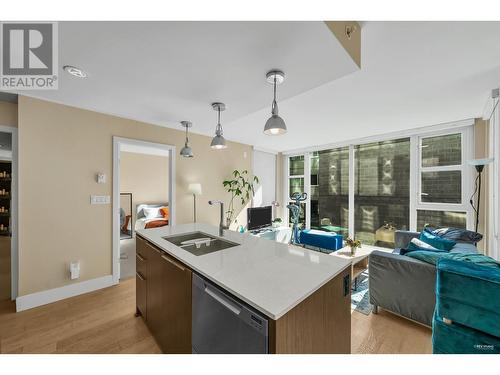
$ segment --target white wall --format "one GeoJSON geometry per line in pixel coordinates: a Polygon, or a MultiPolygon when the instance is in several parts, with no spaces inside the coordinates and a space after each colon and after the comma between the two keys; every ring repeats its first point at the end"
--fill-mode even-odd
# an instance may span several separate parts
{"type": "Polygon", "coordinates": [[[261,183],[257,186],[253,202],[253,207],[271,206],[272,201],[276,200],[276,155],[271,153],[254,150],[253,155],[253,174],[258,177],[261,183]]]}
{"type": "Polygon", "coordinates": [[[492,101],[496,106],[494,111],[491,116],[489,126],[490,144],[488,156],[494,158],[494,163],[486,167],[489,169],[489,202],[491,202],[491,208],[489,211],[489,228],[488,232],[490,233],[489,240],[489,255],[498,260],[500,260],[500,107],[498,103],[498,99],[492,101]]]}

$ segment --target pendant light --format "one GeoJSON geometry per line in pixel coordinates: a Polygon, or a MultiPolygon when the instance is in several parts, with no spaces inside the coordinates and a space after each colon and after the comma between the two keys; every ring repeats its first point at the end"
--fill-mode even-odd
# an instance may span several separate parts
{"type": "Polygon", "coordinates": [[[223,136],[223,130],[220,121],[220,112],[225,110],[226,108],[224,103],[215,102],[217,103],[212,103],[212,107],[216,112],[217,110],[217,122],[215,135],[212,140],[211,143],[211,148],[214,149],[223,149],[227,148],[226,141],[224,137],[223,136]]]}
{"type": "Polygon", "coordinates": [[[278,70],[273,70],[266,73],[266,78],[267,82],[272,83],[274,90],[274,95],[272,105],[272,115],[267,121],[264,128],[264,133],[268,135],[280,135],[286,133],[287,129],[284,121],[278,114],[278,106],[276,100],[276,88],[277,84],[281,84],[284,80],[285,76],[283,72],[278,70]]]}
{"type": "Polygon", "coordinates": [[[181,126],[183,126],[186,130],[186,134],[185,143],[184,147],[180,150],[180,155],[186,158],[191,158],[194,156],[191,148],[188,144],[189,140],[188,139],[188,130],[191,126],[192,128],[192,123],[188,121],[181,121],[181,126]]]}

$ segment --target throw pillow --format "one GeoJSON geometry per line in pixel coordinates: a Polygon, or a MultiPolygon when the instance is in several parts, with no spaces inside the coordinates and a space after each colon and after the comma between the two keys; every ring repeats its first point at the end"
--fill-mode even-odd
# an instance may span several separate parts
{"type": "Polygon", "coordinates": [[[401,249],[400,251],[400,255],[404,255],[410,252],[415,251],[423,250],[427,251],[440,252],[445,252],[445,250],[443,250],[436,248],[421,240],[417,238],[413,238],[408,245],[409,246],[405,249],[401,249]]]}
{"type": "Polygon", "coordinates": [[[424,228],[421,233],[419,239],[428,244],[438,249],[442,250],[449,251],[455,246],[456,242],[451,240],[446,239],[438,236],[432,233],[428,228],[424,228]]]}
{"type": "Polygon", "coordinates": [[[433,230],[432,233],[440,237],[458,242],[464,242],[474,244],[478,242],[483,238],[482,234],[464,229],[448,227],[449,228],[441,228],[433,230]]]}
{"type": "Polygon", "coordinates": [[[160,217],[162,217],[159,211],[159,207],[154,207],[152,208],[144,208],[143,211],[146,219],[162,218],[160,217]]]}
{"type": "Polygon", "coordinates": [[[163,208],[159,208],[161,209],[159,210],[161,214],[164,219],[169,219],[169,208],[167,207],[161,207],[163,208]]]}

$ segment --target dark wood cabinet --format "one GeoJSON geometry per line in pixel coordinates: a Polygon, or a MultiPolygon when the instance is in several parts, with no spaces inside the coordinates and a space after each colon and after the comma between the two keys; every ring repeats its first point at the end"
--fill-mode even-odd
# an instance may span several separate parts
{"type": "Polygon", "coordinates": [[[136,309],[143,317],[150,331],[155,338],[163,352],[172,354],[191,353],[191,282],[192,272],[189,268],[139,236],[136,236],[137,273],[136,278],[136,309]]]}
{"type": "Polygon", "coordinates": [[[164,319],[162,328],[159,333],[159,341],[164,352],[180,354],[185,353],[191,353],[192,349],[191,344],[191,319],[192,315],[191,311],[192,299],[191,295],[192,285],[192,274],[191,270],[168,255],[165,254],[161,256],[162,282],[162,318],[164,319]]]}
{"type": "Polygon", "coordinates": [[[152,247],[149,243],[146,243],[147,246],[151,246],[151,255],[148,261],[149,277],[147,283],[147,324],[154,337],[158,340],[158,333],[162,328],[163,321],[162,316],[162,278],[161,255],[160,250],[152,247]]]}
{"type": "Polygon", "coordinates": [[[137,313],[143,316],[146,321],[147,319],[147,285],[145,277],[141,273],[137,272],[136,275],[136,307],[137,313]]]}
{"type": "MultiPolygon", "coordinates": [[[[192,315],[192,271],[187,266],[137,235],[136,240],[137,256],[136,297],[137,311],[144,319],[150,331],[164,353],[174,354],[191,353],[192,349],[191,339],[192,315]]],[[[350,353],[351,316],[350,305],[350,291],[351,269],[348,267],[276,321],[269,319],[269,353],[289,354],[308,353],[332,353],[341,354],[350,353]]]]}

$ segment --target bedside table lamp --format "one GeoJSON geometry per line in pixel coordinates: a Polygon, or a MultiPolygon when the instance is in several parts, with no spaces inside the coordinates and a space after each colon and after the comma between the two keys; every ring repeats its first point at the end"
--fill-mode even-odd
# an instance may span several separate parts
{"type": "Polygon", "coordinates": [[[193,213],[194,223],[196,223],[196,196],[202,194],[202,188],[200,183],[190,183],[188,186],[188,192],[192,194],[193,196],[194,205],[193,208],[194,209],[193,213]]]}
{"type": "Polygon", "coordinates": [[[470,199],[470,203],[476,215],[475,226],[475,233],[478,229],[479,219],[480,204],[481,184],[481,175],[483,171],[485,165],[492,163],[494,159],[492,158],[488,158],[486,159],[477,159],[468,161],[468,165],[474,166],[477,172],[477,176],[475,180],[475,184],[474,191],[470,199]],[[477,202],[474,206],[474,197],[477,192],[477,202]]]}

